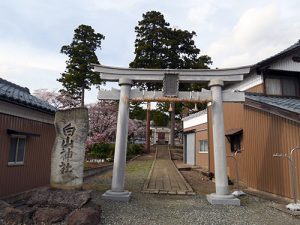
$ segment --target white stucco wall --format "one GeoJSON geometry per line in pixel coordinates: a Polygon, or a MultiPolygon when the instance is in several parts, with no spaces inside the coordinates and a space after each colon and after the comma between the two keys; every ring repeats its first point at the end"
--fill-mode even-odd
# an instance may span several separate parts
{"type": "Polygon", "coordinates": [[[183,129],[185,129],[202,124],[207,123],[207,114],[206,110],[205,112],[201,111],[203,112],[200,112],[195,115],[195,114],[188,117],[183,118],[183,129]]]}

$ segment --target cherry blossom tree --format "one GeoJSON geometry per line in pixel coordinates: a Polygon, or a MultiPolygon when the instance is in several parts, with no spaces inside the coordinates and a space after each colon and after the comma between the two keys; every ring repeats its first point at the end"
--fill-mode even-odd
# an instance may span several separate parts
{"type": "MultiPolygon", "coordinates": [[[[101,101],[96,104],[88,106],[89,112],[89,125],[90,129],[89,136],[87,142],[87,147],[90,148],[97,143],[110,143],[115,141],[116,132],[117,128],[118,106],[117,102],[105,101],[101,101]]],[[[129,119],[128,130],[128,138],[133,140],[138,139],[145,138],[145,121],[138,120],[134,119],[129,119]]]]}
{"type": "Polygon", "coordinates": [[[46,89],[38,89],[33,92],[33,95],[37,97],[42,100],[46,101],[47,102],[58,109],[65,109],[72,108],[76,107],[80,105],[80,102],[71,97],[68,93],[60,93],[46,89]]]}
{"type": "MultiPolygon", "coordinates": [[[[111,143],[115,141],[117,127],[118,107],[118,103],[113,101],[100,101],[95,104],[88,105],[89,121],[89,136],[87,142],[87,148],[90,149],[94,144],[99,143],[111,143]]],[[[33,95],[47,102],[55,107],[59,109],[65,109],[75,107],[80,105],[80,102],[75,100],[70,96],[66,94],[57,93],[57,92],[46,89],[40,89],[34,91],[33,95]]],[[[128,130],[128,137],[130,140],[143,139],[145,138],[146,128],[145,121],[134,119],[129,119],[128,130]]]]}

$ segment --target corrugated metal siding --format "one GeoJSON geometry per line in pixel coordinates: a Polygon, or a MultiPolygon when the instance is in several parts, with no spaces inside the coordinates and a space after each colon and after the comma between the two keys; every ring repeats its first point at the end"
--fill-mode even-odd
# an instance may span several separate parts
{"type": "Polygon", "coordinates": [[[32,188],[49,184],[50,176],[50,170],[51,152],[55,136],[55,130],[53,125],[43,123],[3,114],[0,114],[0,167],[0,196],[6,196],[15,193],[24,191],[32,188]],[[8,166],[8,158],[10,143],[10,136],[6,133],[8,129],[38,134],[41,136],[39,137],[28,137],[26,140],[25,158],[24,165],[16,166],[8,166]]]}
{"type": "Polygon", "coordinates": [[[245,89],[246,92],[257,93],[264,93],[264,84],[259,84],[261,85],[257,85],[253,87],[246,90],[245,89]]]}
{"type": "MultiPolygon", "coordinates": [[[[250,187],[260,190],[283,196],[290,197],[289,165],[287,159],[273,157],[272,155],[277,152],[286,153],[292,148],[296,146],[300,146],[300,124],[264,111],[240,104],[232,103],[224,103],[224,110],[225,131],[234,128],[243,128],[243,137],[241,144],[243,149],[242,153],[238,155],[239,170],[240,180],[250,187]]],[[[209,145],[210,161],[210,171],[214,172],[212,133],[211,106],[208,110],[209,145]]],[[[228,158],[227,162],[229,167],[228,174],[231,178],[235,179],[233,159],[228,158]]],[[[296,155],[297,175],[300,178],[300,151],[296,155]]],[[[225,139],[227,154],[230,154],[230,143],[225,139]]],[[[298,188],[300,185],[300,179],[298,179],[298,188]]]]}
{"type": "MultiPolygon", "coordinates": [[[[289,165],[287,159],[273,157],[272,155],[277,152],[288,153],[288,150],[296,146],[300,146],[300,124],[293,122],[281,117],[247,106],[245,106],[244,137],[244,151],[240,169],[244,171],[243,176],[249,186],[261,190],[283,196],[292,197],[290,194],[289,169],[289,165]]],[[[299,177],[300,151],[295,156],[297,168],[296,169],[298,178],[299,177]]],[[[298,188],[300,184],[300,180],[298,179],[298,188]]]]}

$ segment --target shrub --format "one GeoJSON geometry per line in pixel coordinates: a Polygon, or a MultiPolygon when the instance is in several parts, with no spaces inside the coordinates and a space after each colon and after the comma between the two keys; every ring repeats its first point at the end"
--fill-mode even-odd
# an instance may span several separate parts
{"type": "MultiPolygon", "coordinates": [[[[89,155],[92,158],[103,159],[111,161],[113,161],[114,156],[115,144],[101,143],[97,143],[93,145],[92,146],[89,155]]],[[[127,155],[129,158],[133,156],[141,154],[143,151],[143,145],[137,144],[129,144],[127,148],[127,155]]]]}
{"type": "Polygon", "coordinates": [[[142,153],[143,149],[142,145],[136,144],[129,144],[128,147],[127,152],[127,156],[134,156],[142,153]]]}
{"type": "Polygon", "coordinates": [[[94,158],[104,159],[108,158],[108,156],[110,152],[110,148],[109,144],[105,143],[96,143],[98,144],[94,144],[91,148],[90,155],[94,158]]]}

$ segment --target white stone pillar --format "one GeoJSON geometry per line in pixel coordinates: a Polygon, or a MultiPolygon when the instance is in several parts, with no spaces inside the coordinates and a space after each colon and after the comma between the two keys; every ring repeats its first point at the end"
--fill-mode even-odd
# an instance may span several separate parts
{"type": "Polygon", "coordinates": [[[209,195],[207,195],[207,200],[212,204],[240,205],[240,200],[236,198],[230,194],[228,188],[227,165],[226,151],[225,140],[224,123],[223,106],[222,91],[223,81],[217,80],[213,80],[208,84],[212,92],[212,120],[213,138],[214,156],[215,178],[215,182],[216,192],[209,195]]]}
{"type": "Polygon", "coordinates": [[[131,192],[125,191],[124,188],[125,177],[126,157],[127,148],[128,132],[129,108],[129,101],[130,93],[132,82],[130,79],[122,79],[122,77],[119,81],[119,85],[121,89],[120,91],[119,110],[118,112],[117,129],[115,147],[114,161],[113,170],[112,185],[111,190],[106,191],[102,196],[103,198],[120,201],[129,201],[131,192]]]}

